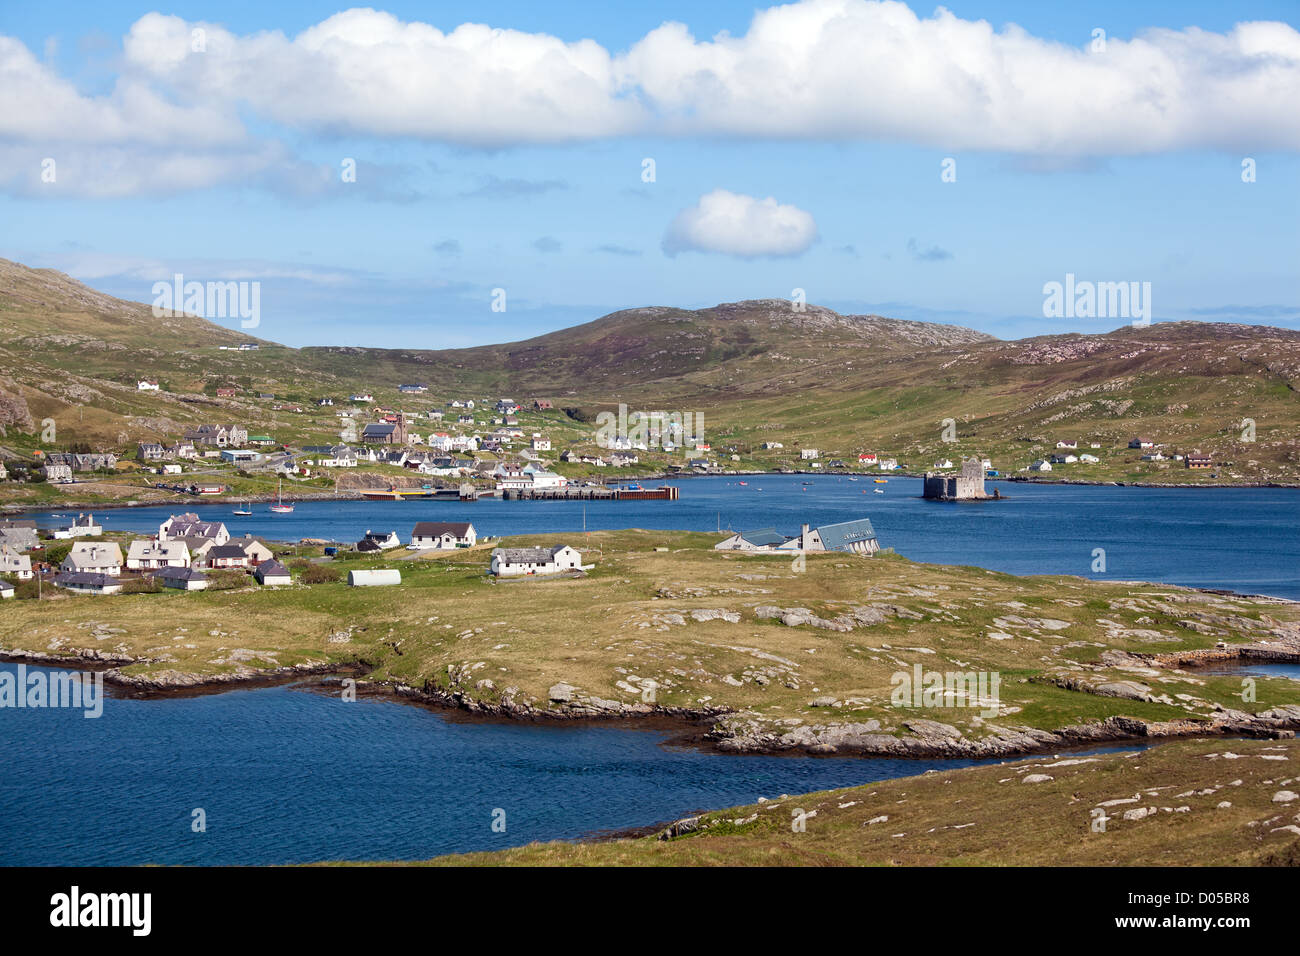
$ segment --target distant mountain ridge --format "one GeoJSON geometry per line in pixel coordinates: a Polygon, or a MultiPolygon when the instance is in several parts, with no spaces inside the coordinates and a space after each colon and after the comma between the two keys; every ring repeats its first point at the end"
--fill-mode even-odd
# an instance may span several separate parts
{"type": "Polygon", "coordinates": [[[714,433],[745,448],[770,439],[788,448],[801,443],[844,456],[870,446],[921,460],[993,450],[1015,460],[1047,453],[1057,434],[1117,442],[1147,431],[1170,443],[1237,457],[1254,478],[1300,477],[1300,332],[1266,326],[1189,322],[1126,326],[1104,334],[1067,333],[1007,341],[964,327],[865,315],[844,315],[814,304],[797,311],[786,299],[756,299],[693,310],[654,306],[621,310],[583,324],[514,342],[449,350],[281,346],[190,316],[156,319],[148,305],[113,299],[59,273],[0,262],[0,426],[29,432],[32,423],[54,417],[76,439],[113,444],[159,437],[199,420],[238,419],[269,433],[325,438],[338,429],[333,411],[309,408],[319,396],[372,392],[381,403],[416,410],[456,396],[544,397],[586,413],[618,405],[691,409],[705,413],[714,433]],[[397,393],[398,384],[424,382],[431,391],[420,399],[397,393]],[[140,377],[161,380],[162,392],[136,392],[140,377]],[[944,422],[953,422],[960,442],[939,443],[944,422]],[[221,351],[239,343],[258,343],[252,352],[221,351]],[[236,387],[236,398],[216,396],[217,385],[236,387]],[[1243,443],[1247,420],[1259,436],[1243,443]]]}

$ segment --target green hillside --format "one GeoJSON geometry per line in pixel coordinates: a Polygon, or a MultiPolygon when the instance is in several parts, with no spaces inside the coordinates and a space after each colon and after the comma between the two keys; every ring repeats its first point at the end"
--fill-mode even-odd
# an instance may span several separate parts
{"type": "Polygon", "coordinates": [[[1300,482],[1300,331],[1221,323],[1165,323],[1095,335],[1067,334],[1007,342],[961,327],[837,313],[812,305],[798,313],[784,300],[744,301],[693,311],[658,307],[627,310],[522,342],[443,351],[326,347],[295,349],[258,340],[194,317],[155,319],[148,306],[105,296],[61,274],[0,261],[0,453],[23,456],[41,447],[40,422],[54,419],[60,448],[74,441],[123,452],[142,439],[172,438],[199,420],[237,421],[286,443],[335,440],[340,432],[336,408],[316,408],[315,398],[370,391],[378,404],[419,414],[455,398],[550,398],[556,409],[521,423],[552,436],[556,453],[571,446],[595,451],[593,416],[623,403],[631,408],[702,413],[713,456],[724,468],[797,467],[800,448],[816,447],[824,461],[872,450],[918,471],[969,454],[987,455],[1001,472],[1013,474],[1069,438],[1101,461],[1056,466],[1053,480],[1300,482]],[[1139,434],[1161,443],[1166,454],[1201,450],[1216,459],[1212,472],[1189,471],[1179,462],[1143,462],[1126,442],[1139,434]],[[426,395],[402,395],[396,386],[413,381],[429,385],[426,395]],[[140,377],[159,380],[161,392],[137,392],[140,377]],[[228,350],[245,342],[259,344],[257,351],[228,350]],[[217,397],[217,388],[236,388],[234,397],[217,397]]]}

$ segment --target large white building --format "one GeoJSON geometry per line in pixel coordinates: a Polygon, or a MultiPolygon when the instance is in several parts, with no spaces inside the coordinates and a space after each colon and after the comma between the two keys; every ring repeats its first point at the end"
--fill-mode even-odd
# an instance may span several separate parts
{"type": "Polygon", "coordinates": [[[127,568],[134,570],[168,568],[166,567],[188,568],[191,562],[191,558],[187,544],[182,540],[157,541],[150,539],[136,539],[129,543],[126,561],[127,568]]]}
{"type": "Polygon", "coordinates": [[[0,546],[0,574],[12,575],[21,580],[27,580],[33,577],[30,557],[18,552],[6,544],[0,546]]]}
{"type": "Polygon", "coordinates": [[[556,545],[549,548],[497,548],[492,551],[490,572],[499,577],[542,575],[583,569],[580,552],[568,545],[556,545]]]}
{"type": "Polygon", "coordinates": [[[116,542],[76,542],[59,567],[61,571],[71,573],[86,573],[116,576],[120,574],[123,562],[122,551],[116,542]]]}
{"type": "Polygon", "coordinates": [[[92,514],[80,514],[71,523],[55,530],[52,536],[57,539],[66,539],[91,536],[100,536],[103,532],[103,527],[96,523],[92,514]]]}
{"type": "Polygon", "coordinates": [[[451,549],[474,546],[477,540],[477,533],[471,523],[445,522],[417,522],[414,527],[409,548],[414,550],[439,549],[451,549]]]}

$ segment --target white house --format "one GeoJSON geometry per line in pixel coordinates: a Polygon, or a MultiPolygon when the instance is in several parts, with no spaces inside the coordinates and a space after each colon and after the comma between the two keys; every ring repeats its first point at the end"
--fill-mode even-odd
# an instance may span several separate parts
{"type": "Polygon", "coordinates": [[[1040,472],[1048,472],[1052,471],[1052,466],[1050,462],[1041,459],[1029,465],[1029,470],[1040,472]]]}
{"type": "Polygon", "coordinates": [[[57,539],[68,539],[77,537],[100,536],[103,532],[103,527],[97,524],[92,514],[80,514],[71,523],[53,531],[53,537],[57,539]]]}
{"type": "Polygon", "coordinates": [[[165,568],[169,567],[188,568],[191,562],[191,557],[186,543],[180,540],[158,541],[150,539],[136,539],[129,543],[126,561],[127,568],[132,570],[165,568]]]}
{"type": "Polygon", "coordinates": [[[1099,461],[1098,457],[1088,453],[1084,453],[1078,456],[1080,461],[1086,463],[1095,463],[1099,461]]]}
{"type": "Polygon", "coordinates": [[[474,546],[477,540],[477,534],[472,523],[448,522],[417,522],[414,527],[409,548],[414,550],[435,549],[451,549],[474,546]]]}
{"type": "Polygon", "coordinates": [[[532,464],[521,466],[509,463],[501,463],[493,472],[493,476],[497,479],[497,491],[514,490],[526,490],[565,487],[569,480],[561,475],[538,468],[532,464]]]}
{"type": "Polygon", "coordinates": [[[497,548],[492,551],[490,573],[499,577],[542,575],[574,570],[583,570],[580,553],[568,545],[556,545],[549,548],[497,548]]]}
{"type": "Polygon", "coordinates": [[[55,585],[76,593],[98,595],[119,593],[123,587],[122,582],[115,577],[103,573],[83,572],[68,572],[56,575],[53,580],[55,585]]]}
{"type": "Polygon", "coordinates": [[[950,459],[945,458],[935,462],[933,467],[936,469],[946,469],[954,467],[950,459]]]}
{"type": "Polygon", "coordinates": [[[257,567],[263,563],[273,560],[273,552],[259,540],[247,534],[241,538],[231,538],[228,544],[238,547],[248,556],[250,566],[257,567]]]}
{"type": "Polygon", "coordinates": [[[30,556],[21,554],[6,544],[0,546],[0,574],[12,575],[21,580],[27,580],[33,577],[30,556]]]}
{"type": "Polygon", "coordinates": [[[551,441],[538,435],[534,435],[531,440],[531,449],[534,451],[551,451],[551,441]]]}
{"type": "Polygon", "coordinates": [[[137,385],[138,391],[159,391],[159,385],[157,381],[147,380],[139,380],[137,385]]]}
{"type": "Polygon", "coordinates": [[[0,580],[0,599],[11,599],[15,597],[15,588],[9,582],[0,580]]]}
{"type": "Polygon", "coordinates": [[[218,546],[226,544],[229,540],[230,536],[223,522],[202,521],[196,513],[184,513],[180,515],[172,515],[159,526],[158,540],[162,541],[184,537],[200,537],[213,539],[218,546]]]}
{"type": "Polygon", "coordinates": [[[122,551],[116,542],[76,542],[59,567],[62,572],[77,573],[104,574],[114,577],[120,574],[123,562],[122,551]]]}
{"type": "Polygon", "coordinates": [[[252,574],[261,586],[283,586],[292,584],[291,575],[287,568],[279,562],[273,559],[259,564],[252,574]]]}
{"type": "Polygon", "coordinates": [[[1077,440],[1061,440],[1056,443],[1056,449],[1078,449],[1078,444],[1077,440]]]}
{"type": "Polygon", "coordinates": [[[358,550],[373,551],[385,550],[401,546],[401,542],[395,531],[385,532],[374,532],[367,528],[364,536],[358,543],[358,550]]]}
{"type": "Polygon", "coordinates": [[[814,448],[805,448],[800,451],[801,460],[812,460],[818,458],[819,456],[818,450],[814,448]]]}

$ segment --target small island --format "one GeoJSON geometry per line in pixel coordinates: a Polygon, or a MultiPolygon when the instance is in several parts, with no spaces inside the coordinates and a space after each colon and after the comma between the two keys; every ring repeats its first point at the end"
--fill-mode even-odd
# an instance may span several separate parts
{"type": "Polygon", "coordinates": [[[1002,497],[996,490],[993,495],[987,494],[985,488],[985,474],[983,462],[977,457],[963,459],[960,475],[952,475],[927,471],[924,476],[923,489],[923,498],[944,501],[997,499],[1002,497]]]}

